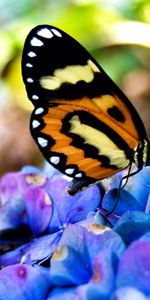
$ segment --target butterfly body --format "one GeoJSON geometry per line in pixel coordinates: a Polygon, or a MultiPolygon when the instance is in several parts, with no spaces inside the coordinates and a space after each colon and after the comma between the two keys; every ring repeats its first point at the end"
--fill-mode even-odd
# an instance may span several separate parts
{"type": "Polygon", "coordinates": [[[136,164],[139,171],[145,165],[150,165],[149,158],[149,143],[144,126],[138,114],[128,99],[113,82],[91,56],[78,42],[62,31],[52,26],[42,25],[33,29],[29,34],[26,40],[23,53],[22,64],[22,73],[28,96],[35,107],[31,117],[30,127],[32,135],[44,156],[51,164],[65,174],[73,178],[73,182],[70,188],[70,193],[74,194],[79,190],[101,179],[111,176],[116,173],[125,168],[132,163],[136,164]]]}

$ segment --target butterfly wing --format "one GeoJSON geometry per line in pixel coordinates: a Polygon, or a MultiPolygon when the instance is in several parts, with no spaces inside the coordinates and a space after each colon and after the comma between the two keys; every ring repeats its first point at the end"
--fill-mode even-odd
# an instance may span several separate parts
{"type": "Polygon", "coordinates": [[[133,161],[134,151],[137,147],[140,141],[147,139],[145,129],[141,120],[135,109],[127,98],[111,80],[86,50],[76,41],[67,34],[53,26],[41,25],[33,29],[29,34],[25,43],[22,60],[22,73],[28,96],[35,107],[31,119],[31,132],[34,138],[45,158],[54,166],[62,172],[74,178],[74,185],[71,192],[73,193],[86,186],[96,181],[114,174],[120,170],[128,166],[131,161],[133,161]]]}

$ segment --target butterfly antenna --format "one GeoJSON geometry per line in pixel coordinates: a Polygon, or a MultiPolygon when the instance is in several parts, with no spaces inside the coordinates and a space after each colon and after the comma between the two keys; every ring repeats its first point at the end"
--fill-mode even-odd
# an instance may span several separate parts
{"type": "Polygon", "coordinates": [[[134,174],[131,173],[132,163],[130,163],[128,170],[128,171],[127,175],[123,176],[121,179],[119,184],[119,188],[117,189],[121,190],[125,187],[128,181],[128,178],[132,175],[134,174]],[[123,184],[124,179],[125,181],[123,184]]]}
{"type": "Polygon", "coordinates": [[[115,194],[116,198],[115,203],[111,211],[106,214],[107,217],[111,215],[115,210],[117,206],[119,201],[121,189],[122,191],[123,189],[127,183],[128,182],[128,178],[130,177],[132,173],[129,172],[131,172],[132,164],[131,162],[128,169],[128,174],[122,177],[120,181],[118,189],[114,189],[114,193],[115,191],[116,195],[115,194]],[[123,184],[124,179],[125,181],[123,184]]]}

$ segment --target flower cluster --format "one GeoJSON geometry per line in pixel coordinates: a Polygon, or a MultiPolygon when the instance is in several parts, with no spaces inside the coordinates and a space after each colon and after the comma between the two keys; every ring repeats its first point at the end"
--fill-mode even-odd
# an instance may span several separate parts
{"type": "Polygon", "coordinates": [[[20,172],[8,173],[1,178],[0,186],[0,300],[10,299],[27,300],[67,300],[71,299],[78,300],[114,299],[123,300],[131,299],[139,300],[150,299],[150,176],[150,167],[144,168],[140,173],[129,179],[124,190],[120,190],[117,206],[110,215],[105,213],[112,211],[116,200],[116,188],[123,173],[115,175],[113,179],[104,183],[107,191],[104,195],[104,189],[99,183],[73,196],[67,195],[68,180],[62,176],[57,174],[51,175],[49,171],[37,169],[29,166],[23,168],[20,172]]]}

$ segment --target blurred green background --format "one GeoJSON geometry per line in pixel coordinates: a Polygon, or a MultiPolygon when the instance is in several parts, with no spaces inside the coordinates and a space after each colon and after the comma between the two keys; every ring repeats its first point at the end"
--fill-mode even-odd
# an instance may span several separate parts
{"type": "Polygon", "coordinates": [[[29,126],[29,118],[32,107],[30,102],[27,98],[21,76],[21,55],[25,39],[29,31],[35,26],[39,24],[49,24],[59,27],[71,35],[84,45],[100,64],[107,73],[120,87],[134,104],[145,124],[149,136],[150,134],[149,118],[150,90],[150,0],[79,0],[12,0],[1,0],[0,3],[0,175],[11,170],[17,170],[25,164],[40,164],[42,160],[39,151],[30,137],[29,126]]]}

